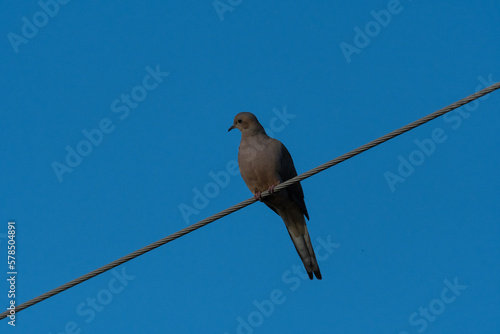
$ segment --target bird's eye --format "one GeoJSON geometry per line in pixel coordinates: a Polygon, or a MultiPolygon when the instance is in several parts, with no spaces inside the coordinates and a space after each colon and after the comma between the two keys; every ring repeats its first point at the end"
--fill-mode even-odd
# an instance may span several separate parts
{"type": "Polygon", "coordinates": [[[240,119],[238,119],[237,122],[240,123],[243,121],[240,119]]]}

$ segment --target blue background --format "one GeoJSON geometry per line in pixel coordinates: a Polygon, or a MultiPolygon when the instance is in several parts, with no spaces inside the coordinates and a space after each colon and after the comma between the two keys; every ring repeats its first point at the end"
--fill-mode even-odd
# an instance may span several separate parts
{"type": "MultiPolygon", "coordinates": [[[[39,13],[43,8],[36,1],[4,2],[0,16],[1,100],[0,250],[6,255],[7,220],[17,221],[17,303],[22,303],[251,196],[240,176],[229,167],[236,161],[240,132],[226,132],[237,112],[250,111],[290,150],[299,174],[500,80],[500,4],[496,1],[426,1],[284,2],[223,0],[215,4],[211,1],[152,1],[145,3],[88,1],[46,6],[53,17],[39,13]],[[53,167],[55,162],[66,165],[67,149],[78,150],[78,144],[86,155],[59,179],[53,167]],[[152,90],[142,88],[147,69],[168,72],[152,90]],[[98,129],[103,119],[113,131],[94,136],[95,145],[87,146],[83,132],[98,129]],[[133,94],[140,100],[133,108],[120,101],[122,94],[133,94]],[[35,19],[39,25],[36,32],[24,26],[35,19]],[[23,31],[30,37],[16,44],[13,33],[22,39],[23,31]],[[348,44],[356,51],[349,54],[341,50],[348,44]]],[[[466,333],[498,333],[500,329],[499,157],[500,91],[423,126],[302,182],[310,215],[309,230],[321,260],[322,281],[301,279],[302,266],[280,218],[259,202],[129,262],[17,314],[15,329],[0,320],[1,333],[466,333]],[[387,182],[388,173],[400,177],[396,183],[387,182]],[[460,286],[453,292],[446,284],[460,286]]],[[[2,308],[8,306],[8,283],[3,279],[0,292],[2,308]]],[[[7,273],[7,262],[2,259],[0,268],[7,273]]],[[[146,78],[149,88],[156,81],[146,78]]]]}

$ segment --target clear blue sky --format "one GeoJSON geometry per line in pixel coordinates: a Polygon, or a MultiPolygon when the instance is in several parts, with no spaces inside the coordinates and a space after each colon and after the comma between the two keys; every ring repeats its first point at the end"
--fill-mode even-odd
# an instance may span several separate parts
{"type": "MultiPolygon", "coordinates": [[[[42,0],[3,3],[0,17],[1,97],[0,252],[2,277],[6,277],[7,221],[16,220],[17,260],[16,303],[21,303],[252,196],[234,166],[241,134],[227,131],[238,111],[250,111],[290,150],[299,174],[500,80],[500,4],[493,0],[474,3],[463,1],[280,2],[236,0],[127,2],[42,0]]],[[[486,97],[302,182],[310,218],[308,224],[324,280],[304,280],[302,265],[280,218],[259,202],[17,314],[15,329],[0,320],[0,333],[397,333],[498,333],[500,329],[500,206],[499,153],[500,91],[486,97]]],[[[8,306],[6,279],[0,287],[2,309],[8,306]]]]}

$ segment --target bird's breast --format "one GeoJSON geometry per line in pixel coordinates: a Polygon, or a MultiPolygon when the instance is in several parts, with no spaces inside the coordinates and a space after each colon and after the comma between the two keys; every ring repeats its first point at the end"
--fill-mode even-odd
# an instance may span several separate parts
{"type": "Polygon", "coordinates": [[[247,185],[252,192],[257,190],[261,191],[266,190],[270,185],[279,183],[278,166],[277,157],[269,153],[269,148],[264,145],[257,142],[252,142],[240,145],[238,157],[238,161],[241,175],[247,185]]]}

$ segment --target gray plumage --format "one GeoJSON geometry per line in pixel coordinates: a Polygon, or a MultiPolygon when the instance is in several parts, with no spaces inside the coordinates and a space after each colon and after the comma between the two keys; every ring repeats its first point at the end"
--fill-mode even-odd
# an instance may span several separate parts
{"type": "MultiPolygon", "coordinates": [[[[240,130],[242,134],[238,157],[238,162],[242,178],[248,187],[254,194],[259,200],[261,192],[268,190],[272,192],[275,186],[297,175],[290,153],[281,142],[268,136],[262,126],[254,115],[247,112],[237,114],[233,124],[228,131],[236,128],[240,130]]],[[[296,183],[261,200],[262,201],[282,218],[286,226],[290,236],[310,278],[313,279],[313,272],[318,280],[322,278],[308,232],[305,217],[309,219],[302,188],[300,183],[296,183]]]]}

